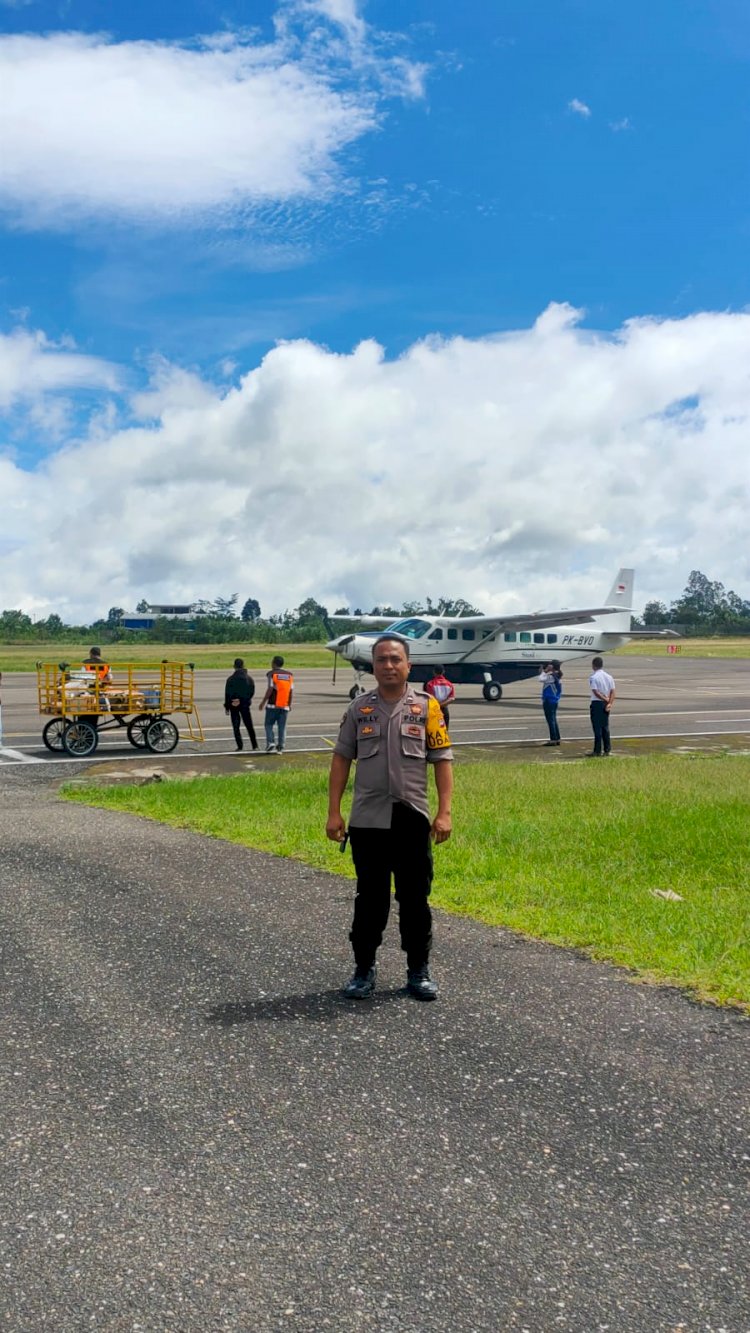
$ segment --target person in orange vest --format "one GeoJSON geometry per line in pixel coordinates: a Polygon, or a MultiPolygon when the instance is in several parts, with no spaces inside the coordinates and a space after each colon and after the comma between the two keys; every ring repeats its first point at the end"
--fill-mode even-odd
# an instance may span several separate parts
{"type": "MultiPolygon", "coordinates": [[[[82,667],[87,674],[89,681],[87,688],[87,693],[96,693],[96,684],[101,688],[97,696],[98,706],[102,712],[109,711],[110,706],[107,695],[103,692],[103,688],[112,682],[111,666],[102,659],[101,650],[98,646],[92,646],[87,657],[83,660],[82,667]]],[[[93,725],[98,727],[98,717],[93,717],[93,725]]],[[[87,714],[81,714],[86,719],[91,720],[87,714]]],[[[118,720],[122,726],[122,721],[118,720]]]]}
{"type": "Polygon", "coordinates": [[[293,696],[293,673],[283,669],[284,659],[280,656],[273,656],[271,669],[267,674],[267,688],[260,705],[260,709],[265,711],[266,753],[283,752],[286,726],[288,714],[291,709],[293,696]],[[277,731],[277,740],[274,742],[274,726],[277,731]]]}
{"type": "Polygon", "coordinates": [[[110,665],[103,661],[100,647],[92,646],[89,651],[89,655],[84,660],[82,664],[83,668],[101,685],[108,683],[111,679],[111,670],[110,665]]]}

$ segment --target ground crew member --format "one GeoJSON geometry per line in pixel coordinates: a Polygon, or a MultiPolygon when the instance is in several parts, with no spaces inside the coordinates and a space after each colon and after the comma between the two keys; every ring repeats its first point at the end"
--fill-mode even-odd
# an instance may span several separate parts
{"type": "Polygon", "coordinates": [[[266,752],[283,752],[286,726],[288,714],[291,709],[293,696],[293,673],[283,670],[284,658],[280,656],[273,656],[271,669],[267,674],[267,688],[260,705],[260,709],[265,711],[266,752]],[[277,741],[274,743],[274,725],[277,730],[277,741]]]}
{"type": "MultiPolygon", "coordinates": [[[[112,677],[110,665],[103,661],[100,647],[92,646],[82,664],[82,668],[90,675],[90,683],[87,687],[87,692],[95,694],[97,698],[97,708],[103,712],[109,711],[109,702],[106,694],[102,692],[97,692],[97,686],[102,687],[111,683],[112,677]]],[[[92,717],[88,714],[81,714],[80,717],[98,727],[98,714],[92,717]]],[[[118,724],[122,726],[123,720],[118,718],[118,724]]]]}
{"type": "Polygon", "coordinates": [[[351,936],[356,969],[344,992],[351,999],[365,999],[374,993],[376,974],[375,959],[389,916],[391,874],[395,883],[402,948],[407,956],[407,983],[410,993],[420,1000],[435,1000],[438,991],[427,967],[432,939],[429,899],[433,873],[430,838],[443,843],[451,834],[452,750],[440,707],[432,697],[407,685],[410,666],[407,642],[384,635],[373,644],[373,667],[378,689],[355,699],[344,716],[331,762],[327,838],[345,842],[346,830],[340,807],[353,759],[357,761],[349,834],[358,882],[351,936]],[[433,766],[438,797],[438,813],[430,825],[427,791],[427,765],[433,766]]]}
{"type": "Polygon", "coordinates": [[[89,651],[89,655],[84,660],[82,664],[83,668],[101,685],[109,682],[111,678],[111,670],[110,665],[103,661],[100,647],[92,646],[89,651]]]}

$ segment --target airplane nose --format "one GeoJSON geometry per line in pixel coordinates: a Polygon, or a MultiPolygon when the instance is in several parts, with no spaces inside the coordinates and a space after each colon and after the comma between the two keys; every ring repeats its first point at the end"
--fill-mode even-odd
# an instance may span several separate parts
{"type": "Polygon", "coordinates": [[[354,634],[348,634],[333,639],[326,644],[327,649],[335,653],[339,653],[346,656],[345,649],[354,639],[354,634]]]}

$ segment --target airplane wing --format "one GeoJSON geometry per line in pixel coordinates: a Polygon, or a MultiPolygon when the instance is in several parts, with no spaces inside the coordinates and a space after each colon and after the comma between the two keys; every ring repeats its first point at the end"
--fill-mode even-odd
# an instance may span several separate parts
{"type": "MultiPolygon", "coordinates": [[[[477,616],[452,619],[450,623],[465,628],[484,629],[492,632],[534,629],[542,629],[550,627],[590,622],[598,616],[621,613],[622,608],[609,606],[565,611],[556,611],[500,616],[477,616]]],[[[438,623],[442,624],[447,618],[443,617],[438,623]]]]}
{"type": "MultiPolygon", "coordinates": [[[[671,638],[679,638],[683,637],[680,632],[672,629],[665,628],[663,629],[631,629],[627,631],[614,631],[615,636],[625,634],[630,638],[654,639],[666,637],[671,638]]],[[[602,634],[612,633],[610,631],[602,630],[602,634]]]]}
{"type": "MultiPolygon", "coordinates": [[[[506,631],[536,629],[573,624],[588,623],[598,616],[619,613],[623,608],[611,606],[565,611],[556,611],[500,616],[482,615],[456,618],[448,617],[438,617],[435,623],[441,625],[448,623],[465,628],[472,628],[494,633],[499,630],[506,631]]],[[[329,615],[328,620],[386,628],[404,616],[346,615],[329,615]]]]}
{"type": "Polygon", "coordinates": [[[376,616],[367,614],[357,615],[345,615],[330,615],[326,618],[332,622],[339,621],[346,623],[352,622],[373,627],[386,627],[396,622],[400,617],[392,615],[390,616],[376,616]]]}

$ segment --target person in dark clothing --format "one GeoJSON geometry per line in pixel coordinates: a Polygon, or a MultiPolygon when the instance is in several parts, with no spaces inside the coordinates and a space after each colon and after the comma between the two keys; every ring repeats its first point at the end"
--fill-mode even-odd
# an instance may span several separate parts
{"type": "Polygon", "coordinates": [[[234,673],[226,680],[225,691],[225,711],[231,719],[237,750],[243,750],[243,746],[240,725],[243,721],[249,737],[252,749],[257,751],[258,745],[250,709],[255,690],[255,684],[253,679],[245,668],[243,659],[237,658],[234,662],[234,673]]]}

